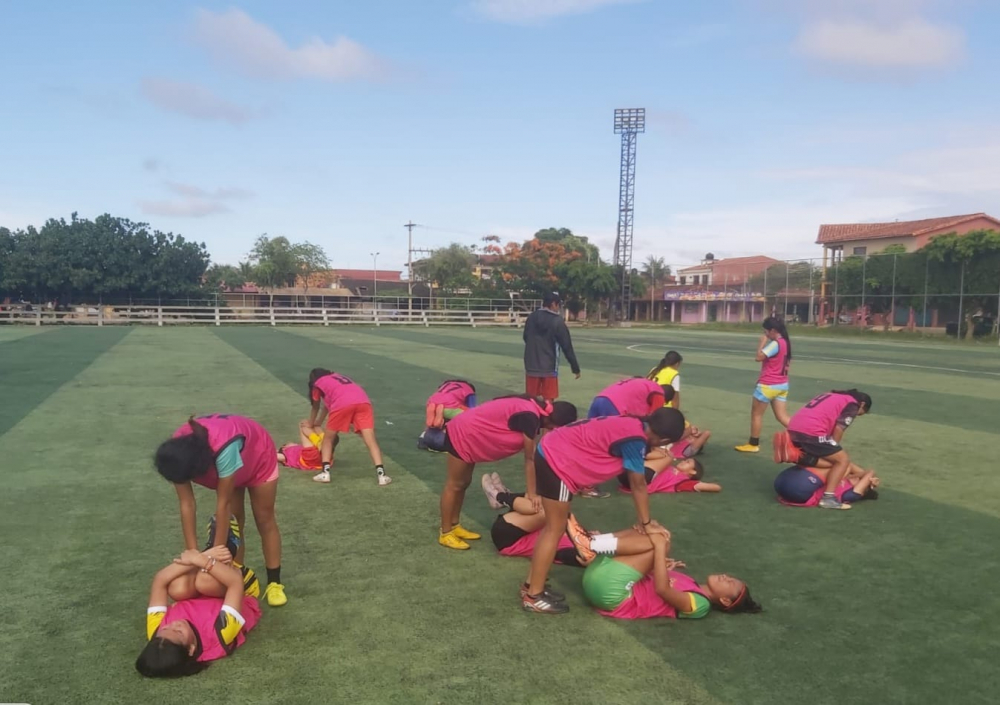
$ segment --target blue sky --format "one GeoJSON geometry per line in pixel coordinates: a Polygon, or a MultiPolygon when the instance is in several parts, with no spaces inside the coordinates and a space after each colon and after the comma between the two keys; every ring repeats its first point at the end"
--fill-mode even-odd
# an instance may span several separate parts
{"type": "Polygon", "coordinates": [[[108,211],[206,242],[214,261],[236,263],[261,232],[322,244],[336,267],[368,267],[376,250],[380,268],[403,268],[407,219],[426,225],[414,232],[418,247],[475,242],[486,233],[521,241],[541,227],[562,226],[592,238],[610,258],[617,218],[619,142],[611,127],[615,107],[646,107],[648,131],[639,138],[635,222],[637,260],[653,253],[675,264],[692,263],[708,250],[722,257],[762,253],[780,257],[816,256],[815,235],[819,223],[884,220],[984,211],[1000,216],[1000,97],[992,88],[1000,61],[1000,4],[978,0],[495,0],[334,0],[148,3],[119,0],[0,2],[0,225],[19,227],[77,211],[88,218],[108,211]]]}

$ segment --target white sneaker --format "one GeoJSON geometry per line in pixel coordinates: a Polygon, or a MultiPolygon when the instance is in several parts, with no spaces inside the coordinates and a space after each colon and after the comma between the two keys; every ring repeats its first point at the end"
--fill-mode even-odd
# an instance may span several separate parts
{"type": "Polygon", "coordinates": [[[323,483],[330,483],[331,479],[329,471],[322,471],[313,476],[313,481],[323,483]]]}
{"type": "Polygon", "coordinates": [[[392,478],[387,475],[383,474],[378,476],[378,486],[384,486],[389,484],[392,482],[392,478]]]}

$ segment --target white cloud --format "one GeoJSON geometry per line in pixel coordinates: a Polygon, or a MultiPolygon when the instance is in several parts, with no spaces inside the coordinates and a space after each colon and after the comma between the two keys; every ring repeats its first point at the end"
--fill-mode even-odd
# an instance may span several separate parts
{"type": "Polygon", "coordinates": [[[194,26],[194,38],[217,61],[251,77],[278,80],[298,78],[311,78],[329,81],[372,80],[384,78],[388,71],[387,63],[360,44],[342,35],[330,42],[314,37],[297,47],[291,47],[273,29],[235,8],[217,13],[203,9],[197,10],[194,26]]]}
{"type": "Polygon", "coordinates": [[[142,79],[141,90],[144,96],[152,103],[163,110],[202,120],[220,120],[236,125],[243,123],[255,116],[255,111],[226,100],[204,87],[195,84],[161,78],[149,78],[142,79]]]}
{"type": "Polygon", "coordinates": [[[199,199],[184,199],[176,201],[158,200],[139,200],[139,206],[144,214],[171,217],[197,218],[215,214],[229,212],[229,208],[224,204],[217,201],[210,201],[199,199]]]}
{"type": "Polygon", "coordinates": [[[588,13],[607,6],[635,3],[644,0],[475,0],[473,7],[479,14],[495,21],[509,23],[531,23],[555,17],[588,13]]]}
{"type": "Polygon", "coordinates": [[[951,26],[934,24],[922,18],[916,17],[885,26],[860,20],[819,20],[803,27],[793,46],[797,52],[814,60],[847,67],[885,69],[916,69],[948,67],[960,61],[964,55],[965,38],[961,30],[951,26]]]}
{"type": "Polygon", "coordinates": [[[229,187],[222,187],[210,191],[197,186],[193,185],[170,181],[166,181],[165,186],[172,192],[183,197],[195,199],[210,200],[220,200],[243,199],[252,197],[253,193],[245,189],[229,187]]]}

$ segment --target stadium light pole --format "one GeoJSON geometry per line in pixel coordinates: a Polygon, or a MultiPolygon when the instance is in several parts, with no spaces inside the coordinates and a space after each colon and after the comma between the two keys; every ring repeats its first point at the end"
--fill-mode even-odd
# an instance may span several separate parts
{"type": "Polygon", "coordinates": [[[619,324],[628,319],[630,313],[632,256],[633,252],[633,226],[637,135],[645,132],[645,108],[633,108],[631,109],[615,109],[614,114],[614,134],[621,134],[619,217],[614,252],[614,264],[619,270],[621,278],[618,297],[617,316],[619,324]]]}
{"type": "Polygon", "coordinates": [[[380,252],[369,253],[373,258],[373,309],[377,309],[377,257],[379,256],[380,252]]]}

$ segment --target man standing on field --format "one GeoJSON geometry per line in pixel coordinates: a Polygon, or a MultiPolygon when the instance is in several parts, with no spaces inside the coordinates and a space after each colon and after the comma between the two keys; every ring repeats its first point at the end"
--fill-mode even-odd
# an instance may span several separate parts
{"type": "Polygon", "coordinates": [[[530,314],[526,321],[523,334],[525,345],[524,358],[526,395],[539,396],[551,401],[559,396],[558,379],[558,361],[560,349],[565,356],[576,378],[580,379],[580,368],[573,349],[570,334],[560,312],[561,299],[557,291],[544,295],[543,307],[530,314]]]}

